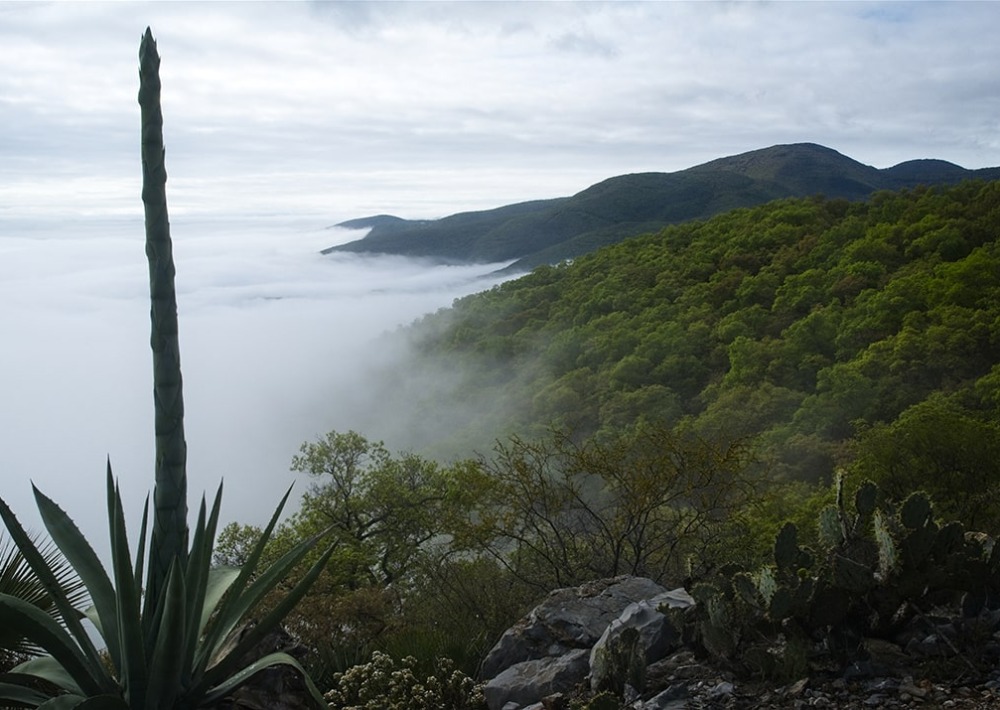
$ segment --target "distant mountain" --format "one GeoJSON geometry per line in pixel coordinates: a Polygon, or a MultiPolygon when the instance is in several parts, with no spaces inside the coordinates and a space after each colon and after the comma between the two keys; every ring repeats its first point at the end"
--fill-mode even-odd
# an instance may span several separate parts
{"type": "Polygon", "coordinates": [[[779,198],[818,195],[859,201],[879,190],[894,190],[924,184],[956,183],[969,178],[1000,179],[1000,168],[969,170],[942,160],[913,160],[885,169],[876,169],[815,143],[776,146],[716,160],[674,173],[636,173],[609,178],[569,197],[519,203],[485,211],[461,213],[436,220],[407,220],[385,215],[352,220],[334,226],[370,230],[364,238],[324,250],[324,254],[335,251],[385,253],[436,258],[447,261],[495,262],[513,260],[510,271],[526,271],[540,264],[559,262],[670,224],[709,217],[739,207],[751,207],[779,198]]]}

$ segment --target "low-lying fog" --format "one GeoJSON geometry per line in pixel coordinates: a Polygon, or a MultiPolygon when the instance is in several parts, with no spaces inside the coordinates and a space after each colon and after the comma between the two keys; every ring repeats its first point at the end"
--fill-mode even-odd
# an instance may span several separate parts
{"type": "MultiPolygon", "coordinates": [[[[293,500],[308,486],[304,476],[289,473],[289,463],[301,444],[332,429],[365,431],[366,366],[385,345],[377,336],[501,280],[490,274],[500,265],[444,266],[387,256],[320,255],[320,249],[361,235],[328,228],[322,219],[278,217],[230,219],[172,216],[188,446],[189,506],[194,510],[201,495],[225,480],[223,520],[263,523],[290,482],[298,478],[293,500]]],[[[106,456],[121,484],[133,527],[138,525],[142,500],[153,487],[153,417],[147,269],[142,221],[137,216],[78,218],[73,221],[0,217],[0,369],[4,384],[0,407],[0,466],[3,497],[28,527],[40,528],[29,483],[33,482],[71,514],[91,540],[105,547],[104,479],[106,456]]]]}

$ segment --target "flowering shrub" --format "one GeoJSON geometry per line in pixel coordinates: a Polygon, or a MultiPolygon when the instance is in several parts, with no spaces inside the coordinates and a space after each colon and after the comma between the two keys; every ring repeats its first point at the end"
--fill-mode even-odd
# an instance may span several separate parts
{"type": "Polygon", "coordinates": [[[455,668],[449,659],[437,659],[433,674],[421,681],[416,674],[416,659],[411,656],[402,659],[397,667],[396,662],[387,654],[375,650],[369,663],[355,666],[334,676],[334,688],[324,695],[330,710],[485,710],[486,706],[481,685],[455,668]]]}

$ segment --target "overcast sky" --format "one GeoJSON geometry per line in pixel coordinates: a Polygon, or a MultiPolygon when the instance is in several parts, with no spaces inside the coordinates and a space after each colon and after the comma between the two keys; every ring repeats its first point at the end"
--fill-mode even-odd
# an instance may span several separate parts
{"type": "Polygon", "coordinates": [[[743,3],[442,3],[68,3],[0,2],[0,210],[136,210],[137,153],[136,56],[142,30],[151,25],[163,58],[164,108],[173,210],[308,211],[340,219],[385,211],[407,217],[428,217],[527,199],[571,194],[605,177],[635,171],[673,171],[727,155],[781,143],[815,141],[879,168],[917,157],[942,158],[970,168],[1000,165],[1000,3],[960,3],[743,3]]]}
{"type": "Polygon", "coordinates": [[[193,495],[226,476],[231,517],[260,518],[289,480],[288,463],[299,442],[350,424],[360,369],[374,336],[481,287],[487,267],[435,268],[403,261],[320,257],[317,250],[345,237],[324,228],[337,221],[384,212],[417,219],[575,193],[604,178],[630,172],[679,170],[719,157],[782,143],[815,141],[877,168],[928,156],[975,168],[1000,164],[1000,3],[345,3],[53,3],[0,1],[0,479],[4,498],[29,519],[29,477],[75,514],[98,515],[104,456],[109,455],[135,500],[151,485],[152,429],[146,274],[141,232],[137,51],[143,30],[151,25],[161,55],[169,206],[176,249],[193,495]]]}

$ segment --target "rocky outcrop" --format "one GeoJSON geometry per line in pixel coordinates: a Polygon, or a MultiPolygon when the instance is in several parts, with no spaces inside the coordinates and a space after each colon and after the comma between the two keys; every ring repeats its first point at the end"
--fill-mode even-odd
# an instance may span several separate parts
{"type": "Polygon", "coordinates": [[[678,635],[660,609],[668,606],[685,608],[695,603],[682,588],[671,591],[647,578],[623,576],[554,591],[540,604],[504,634],[485,659],[481,675],[487,681],[484,692],[490,710],[512,710],[529,707],[554,694],[568,692],[585,683],[592,670],[595,645],[604,640],[603,650],[597,652],[598,666],[605,677],[609,671],[607,647],[626,628],[636,628],[643,658],[660,657],[676,646],[679,640],[678,635]]]}
{"type": "Polygon", "coordinates": [[[488,681],[517,663],[545,658],[554,658],[576,649],[590,649],[610,624],[632,603],[653,597],[666,591],[664,587],[646,578],[625,576],[595,581],[577,587],[555,590],[540,604],[505,633],[482,662],[481,677],[488,681]]]}
{"type": "MultiPolygon", "coordinates": [[[[891,639],[862,638],[856,659],[844,667],[831,662],[804,663],[785,684],[737,674],[736,668],[684,644],[671,622],[670,609],[692,609],[695,603],[684,589],[668,591],[647,579],[622,577],[556,591],[506,633],[490,655],[493,667],[504,666],[485,684],[484,693],[489,710],[564,710],[573,704],[585,708],[624,707],[633,710],[675,710],[703,708],[734,710],[829,708],[852,710],[946,707],[959,710],[1000,707],[1000,611],[981,612],[977,617],[963,616],[958,606],[938,608],[935,614],[919,614],[891,639]]],[[[810,651],[820,660],[823,641],[810,651]]]]}
{"type": "Polygon", "coordinates": [[[694,606],[695,600],[683,589],[677,589],[659,594],[650,599],[637,601],[626,607],[618,618],[611,622],[591,650],[589,658],[591,689],[598,690],[613,687],[615,674],[620,672],[621,659],[615,659],[616,651],[620,652],[623,632],[634,628],[638,656],[636,660],[643,668],[679,649],[681,645],[681,636],[668,619],[664,612],[671,608],[684,609],[694,606]]]}
{"type": "Polygon", "coordinates": [[[538,702],[543,698],[559,693],[565,693],[576,687],[586,676],[589,668],[588,659],[589,652],[585,649],[573,649],[556,658],[544,658],[525,661],[509,667],[484,686],[484,694],[488,707],[492,710],[498,710],[526,707],[538,702]]]}

